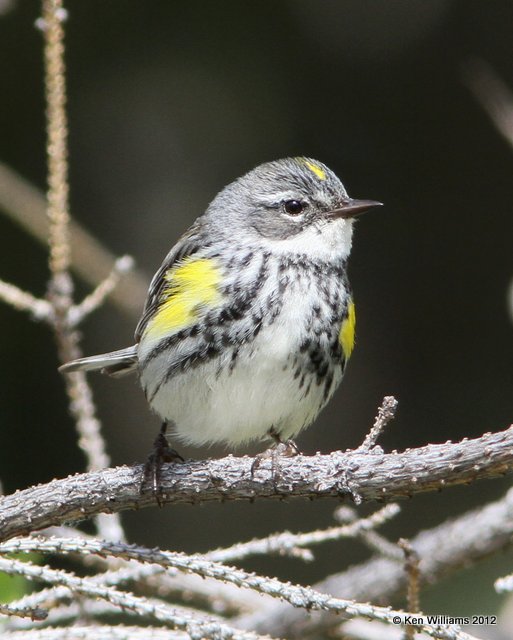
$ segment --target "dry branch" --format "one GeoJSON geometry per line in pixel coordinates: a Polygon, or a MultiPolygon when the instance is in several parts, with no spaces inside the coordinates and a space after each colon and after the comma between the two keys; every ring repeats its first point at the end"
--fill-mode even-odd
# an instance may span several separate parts
{"type": "Polygon", "coordinates": [[[183,607],[172,606],[165,603],[134,595],[128,592],[120,591],[112,587],[99,584],[91,578],[81,578],[70,572],[55,569],[13,559],[0,558],[0,570],[12,575],[21,575],[28,579],[52,584],[65,586],[76,593],[90,597],[102,599],[122,609],[130,610],[142,616],[153,618],[171,625],[175,628],[186,631],[192,638],[215,637],[220,639],[241,640],[258,640],[259,636],[254,633],[235,629],[216,617],[189,610],[183,607]]]}
{"type": "MultiPolygon", "coordinates": [[[[275,578],[263,576],[237,568],[210,561],[201,555],[190,555],[92,539],[59,539],[33,538],[33,546],[36,550],[59,553],[68,551],[72,553],[91,554],[157,564],[213,578],[262,593],[286,602],[296,608],[309,611],[324,611],[343,614],[348,618],[361,617],[397,624],[407,624],[412,614],[407,612],[333,596],[308,587],[283,582],[275,578]]],[[[68,572],[38,566],[20,561],[0,558],[0,569],[8,573],[55,584],[62,584],[79,593],[104,599],[113,604],[170,623],[175,627],[186,631],[199,640],[205,636],[220,639],[256,640],[259,636],[251,631],[246,632],[231,627],[216,619],[199,613],[190,614],[182,608],[176,609],[167,605],[101,585],[90,579],[80,578],[68,572]]],[[[424,631],[432,637],[447,640],[473,640],[473,636],[462,631],[458,626],[433,624],[425,621],[415,627],[424,631]]],[[[18,540],[4,545],[4,549],[17,549],[18,540]]],[[[18,546],[23,550],[25,541],[21,540],[18,546]]]]}
{"type": "Polygon", "coordinates": [[[110,640],[187,640],[191,637],[181,631],[172,631],[166,628],[150,627],[136,627],[121,625],[114,626],[100,625],[89,625],[85,626],[75,626],[71,628],[53,628],[5,632],[2,635],[3,640],[106,640],[106,637],[110,640]]]}
{"type": "Polygon", "coordinates": [[[87,625],[85,626],[75,626],[68,628],[33,629],[24,631],[7,631],[2,634],[2,640],[107,640],[161,640],[189,640],[190,636],[180,631],[173,631],[156,627],[128,627],[124,625],[87,625]]]}
{"type": "MultiPolygon", "coordinates": [[[[411,545],[421,560],[419,564],[421,584],[433,584],[449,573],[470,565],[512,545],[513,531],[513,488],[500,500],[488,504],[419,534],[410,540],[411,545]]],[[[316,590],[359,600],[378,602],[388,601],[395,596],[404,593],[407,583],[407,577],[402,563],[383,557],[376,557],[341,573],[335,574],[314,585],[316,590]]],[[[233,624],[278,637],[286,635],[290,640],[325,634],[339,623],[335,617],[322,614],[306,617],[304,613],[283,605],[275,605],[239,619],[233,624]]]]}
{"type": "Polygon", "coordinates": [[[24,608],[22,609],[9,606],[11,605],[0,604],[0,613],[1,615],[17,617],[24,618],[29,618],[32,620],[42,621],[46,619],[48,615],[47,611],[43,609],[38,607],[34,608],[24,608]]]}
{"type": "MultiPolygon", "coordinates": [[[[44,194],[10,168],[0,162],[0,211],[44,245],[48,242],[48,221],[46,215],[46,202],[44,194]]],[[[89,285],[96,286],[113,270],[117,258],[75,220],[70,221],[70,238],[72,254],[71,268],[89,285]]],[[[135,321],[139,318],[149,282],[149,277],[135,269],[124,276],[123,280],[110,296],[118,308],[135,321]]]]}
{"type": "MultiPolygon", "coordinates": [[[[510,473],[513,468],[513,426],[504,431],[457,443],[434,444],[400,453],[368,454],[348,451],[280,459],[278,475],[272,473],[269,463],[264,463],[253,476],[251,472],[252,458],[230,456],[220,459],[163,465],[161,503],[192,503],[237,500],[332,497],[365,500],[389,500],[510,473]]],[[[157,504],[151,489],[140,492],[143,465],[133,465],[80,474],[34,487],[3,497],[0,501],[0,539],[6,539],[50,526],[84,519],[100,513],[111,513],[157,504]]]]}
{"type": "MultiPolygon", "coordinates": [[[[44,35],[44,78],[46,102],[46,114],[48,181],[47,206],[50,280],[48,286],[47,297],[52,309],[49,319],[54,332],[60,359],[65,362],[81,356],[79,345],[80,335],[70,323],[70,312],[75,308],[73,298],[74,285],[69,270],[71,260],[68,167],[68,129],[66,107],[66,83],[64,53],[65,49],[63,22],[67,15],[63,7],[63,0],[42,0],[42,17],[39,23],[44,35]]],[[[99,421],[96,417],[92,393],[83,372],[65,378],[71,413],[75,419],[80,446],[86,456],[88,471],[95,471],[110,464],[99,421]]],[[[97,527],[102,536],[123,540],[124,533],[117,515],[110,519],[99,513],[96,520],[97,527]]],[[[103,289],[111,290],[118,279],[111,277],[106,286],[93,293],[81,316],[103,300],[103,289]]]]}

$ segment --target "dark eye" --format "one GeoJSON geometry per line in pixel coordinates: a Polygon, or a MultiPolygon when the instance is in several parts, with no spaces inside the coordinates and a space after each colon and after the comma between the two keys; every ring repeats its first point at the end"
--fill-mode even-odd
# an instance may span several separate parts
{"type": "Polygon", "coordinates": [[[284,202],[284,208],[286,212],[290,215],[297,215],[303,212],[305,204],[298,200],[288,200],[284,202]]]}

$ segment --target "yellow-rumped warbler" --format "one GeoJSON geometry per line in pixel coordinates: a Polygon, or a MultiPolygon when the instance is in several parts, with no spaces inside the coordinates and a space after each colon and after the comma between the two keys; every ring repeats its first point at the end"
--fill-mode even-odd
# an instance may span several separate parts
{"type": "Polygon", "coordinates": [[[355,311],[347,276],[347,261],[351,248],[354,216],[382,203],[369,200],[352,200],[332,170],[316,160],[301,157],[284,159],[260,165],[224,188],[170,251],[151,283],[144,311],[135,333],[135,345],[126,349],[73,361],[60,368],[65,372],[100,370],[116,376],[137,370],[147,400],[154,411],[171,424],[178,439],[190,444],[223,443],[233,446],[269,435],[279,442],[293,437],[314,420],[339,384],[354,345],[355,311]]]}

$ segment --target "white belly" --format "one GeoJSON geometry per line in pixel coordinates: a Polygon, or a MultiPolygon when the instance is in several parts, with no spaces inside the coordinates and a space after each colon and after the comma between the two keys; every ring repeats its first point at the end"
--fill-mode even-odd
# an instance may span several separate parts
{"type": "Polygon", "coordinates": [[[272,426],[285,439],[293,436],[313,421],[323,405],[324,385],[317,385],[313,380],[308,395],[304,395],[307,382],[300,388],[288,355],[287,343],[289,339],[283,335],[280,340],[271,327],[266,331],[262,331],[254,342],[252,353],[246,347],[239,355],[234,369],[230,373],[230,362],[217,359],[178,375],[167,382],[154,398],[152,406],[163,417],[174,422],[177,436],[184,442],[197,445],[220,442],[235,445],[264,437],[272,426]]]}
{"type": "MultiPolygon", "coordinates": [[[[167,375],[171,358],[175,363],[187,358],[198,339],[191,336],[174,346],[172,355],[164,351],[150,360],[146,360],[141,372],[141,382],[153,409],[165,420],[174,423],[174,430],[179,439],[190,444],[226,443],[232,446],[265,437],[271,427],[284,439],[292,437],[311,423],[329,399],[342,378],[342,363],[330,360],[329,345],[334,336],[326,332],[326,326],[337,336],[339,327],[332,317],[333,311],[330,301],[319,296],[320,282],[305,272],[301,278],[294,279],[280,294],[278,312],[273,316],[273,302],[278,294],[274,285],[278,277],[268,279],[260,290],[253,309],[236,325],[246,331],[251,330],[251,314],[258,309],[257,303],[268,299],[268,310],[260,331],[255,337],[241,338],[235,347],[231,344],[210,358],[198,361],[167,375]],[[330,363],[329,375],[321,380],[312,368],[309,354],[303,353],[300,347],[309,336],[318,340],[326,362],[330,363]],[[320,326],[325,330],[320,339],[314,328],[320,326]],[[317,307],[316,324],[312,326],[312,314],[317,307]],[[165,381],[159,385],[155,381],[165,381]]],[[[340,292],[340,299],[347,297],[343,283],[334,279],[330,286],[340,292]]],[[[140,344],[139,357],[144,358],[152,345],[140,344]]]]}

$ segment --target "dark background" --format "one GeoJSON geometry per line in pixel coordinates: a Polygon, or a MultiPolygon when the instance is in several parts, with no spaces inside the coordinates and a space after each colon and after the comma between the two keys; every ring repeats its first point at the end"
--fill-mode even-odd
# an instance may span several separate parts
{"type": "MultiPolygon", "coordinates": [[[[380,199],[387,207],[359,221],[350,268],[358,313],[357,346],[341,389],[313,427],[299,437],[299,448],[308,453],[358,446],[368,430],[383,395],[395,394],[400,402],[398,415],[381,442],[388,450],[476,435],[508,426],[513,416],[513,329],[507,306],[507,291],[512,275],[513,154],[463,83],[463,66],[475,56],[484,59],[513,87],[513,5],[510,1],[432,0],[311,0],[243,2],[68,0],[67,38],[72,212],[78,220],[117,254],[131,253],[149,278],[173,243],[222,186],[260,162],[291,155],[308,155],[327,163],[342,178],[352,197],[380,199]]],[[[0,308],[0,476],[6,492],[84,469],[84,461],[77,449],[49,330],[2,304],[0,308]]],[[[0,159],[42,188],[46,182],[41,33],[33,27],[40,8],[37,1],[13,1],[0,17],[0,159]]],[[[197,552],[286,528],[295,531],[330,525],[335,502],[233,504],[145,510],[122,515],[131,541],[197,552]]],[[[114,380],[91,376],[113,464],[143,461],[158,427],[134,379],[114,380]]],[[[461,615],[495,610],[500,601],[493,593],[492,579],[513,569],[512,557],[500,557],[422,594],[423,609],[461,615]]],[[[501,494],[508,483],[504,479],[417,498],[403,504],[403,515],[385,530],[391,537],[406,536],[501,494]]],[[[42,295],[48,275],[45,249],[4,217],[0,217],[0,278],[42,295]]],[[[288,560],[253,561],[252,568],[307,583],[365,557],[367,552],[354,542],[326,545],[311,566],[288,560]]],[[[135,323],[109,304],[84,325],[84,350],[88,354],[130,345],[135,323]]],[[[179,448],[187,456],[223,455],[223,451],[179,448]]]]}

